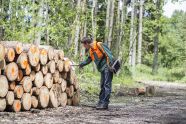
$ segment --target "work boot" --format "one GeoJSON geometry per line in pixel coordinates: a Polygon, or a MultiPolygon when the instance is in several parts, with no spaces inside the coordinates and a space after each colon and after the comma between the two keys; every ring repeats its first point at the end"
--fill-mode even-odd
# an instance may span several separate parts
{"type": "Polygon", "coordinates": [[[96,107],[97,110],[107,110],[108,109],[108,105],[104,104],[98,104],[96,107]]]}

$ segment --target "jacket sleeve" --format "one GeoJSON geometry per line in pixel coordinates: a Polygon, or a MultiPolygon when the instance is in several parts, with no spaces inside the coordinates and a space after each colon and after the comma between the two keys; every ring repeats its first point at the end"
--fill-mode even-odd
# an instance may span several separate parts
{"type": "Polygon", "coordinates": [[[82,67],[86,65],[87,65],[92,62],[92,60],[90,56],[88,56],[88,58],[82,62],[80,63],[80,67],[82,67]]]}

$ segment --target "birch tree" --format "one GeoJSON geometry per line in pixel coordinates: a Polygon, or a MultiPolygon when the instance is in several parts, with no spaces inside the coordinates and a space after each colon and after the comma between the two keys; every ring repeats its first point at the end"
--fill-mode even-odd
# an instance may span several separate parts
{"type": "Polygon", "coordinates": [[[92,11],[91,16],[92,14],[92,36],[95,41],[96,37],[96,32],[97,28],[96,30],[97,26],[96,20],[97,8],[97,0],[93,0],[92,11]]]}

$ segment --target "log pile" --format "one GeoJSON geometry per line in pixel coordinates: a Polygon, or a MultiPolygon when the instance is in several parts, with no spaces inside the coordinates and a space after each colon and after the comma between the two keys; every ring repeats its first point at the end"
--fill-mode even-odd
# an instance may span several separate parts
{"type": "Polygon", "coordinates": [[[32,44],[24,44],[20,42],[12,41],[1,41],[0,44],[0,111],[11,111],[18,112],[22,110],[27,111],[33,108],[39,108],[56,107],[70,105],[79,105],[79,100],[80,94],[79,85],[74,70],[70,67],[71,61],[68,59],[64,59],[64,52],[61,50],[56,50],[50,46],[36,46],[32,44]]]}

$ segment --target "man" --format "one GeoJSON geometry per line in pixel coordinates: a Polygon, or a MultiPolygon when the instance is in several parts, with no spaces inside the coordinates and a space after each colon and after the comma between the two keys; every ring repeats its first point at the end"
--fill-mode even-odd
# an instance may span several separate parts
{"type": "Polygon", "coordinates": [[[95,41],[94,42],[91,38],[85,37],[81,40],[81,42],[86,49],[89,53],[88,57],[85,61],[81,62],[79,66],[81,68],[86,65],[94,61],[96,65],[98,70],[101,74],[101,82],[100,80],[101,86],[101,90],[99,96],[99,101],[96,107],[96,109],[108,109],[108,107],[111,91],[111,85],[113,77],[113,72],[110,71],[109,66],[110,68],[109,64],[113,61],[113,57],[111,52],[110,50],[104,43],[95,41]]]}

